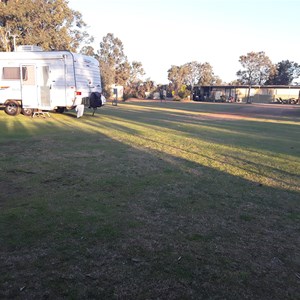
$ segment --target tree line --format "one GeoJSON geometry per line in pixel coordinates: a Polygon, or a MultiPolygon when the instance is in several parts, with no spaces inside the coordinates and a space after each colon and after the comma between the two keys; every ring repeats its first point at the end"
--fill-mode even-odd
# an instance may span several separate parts
{"type": "MultiPolygon", "coordinates": [[[[122,41],[110,33],[103,37],[97,51],[91,45],[94,39],[86,30],[87,25],[83,20],[81,12],[70,9],[66,0],[0,0],[0,51],[13,51],[16,45],[39,45],[45,50],[67,50],[92,56],[99,60],[102,78],[102,85],[105,93],[109,98],[112,85],[122,85],[124,89],[124,96],[143,98],[148,94],[164,89],[173,97],[186,98],[191,94],[195,85],[220,85],[225,83],[218,76],[214,74],[213,67],[207,62],[192,61],[179,66],[172,65],[167,72],[169,82],[168,86],[157,86],[150,78],[143,79],[145,72],[141,62],[135,61],[130,62],[125,54],[122,41]]],[[[237,79],[227,84],[258,85],[289,85],[300,76],[300,65],[295,62],[286,60],[273,64],[264,51],[250,52],[238,58],[242,68],[236,72],[237,79]]]]}

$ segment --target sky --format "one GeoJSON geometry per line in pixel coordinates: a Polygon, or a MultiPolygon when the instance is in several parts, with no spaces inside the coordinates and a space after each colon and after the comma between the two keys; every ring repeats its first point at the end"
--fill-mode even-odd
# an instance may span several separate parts
{"type": "Polygon", "coordinates": [[[168,84],[167,74],[172,65],[179,66],[189,62],[196,61],[200,63],[208,62],[213,68],[214,74],[218,76],[226,83],[237,79],[236,72],[241,69],[239,57],[253,51],[255,52],[264,51],[274,64],[284,60],[288,60],[300,63],[300,20],[299,16],[300,8],[300,0],[69,0],[69,7],[80,12],[88,26],[86,31],[96,39],[92,45],[96,51],[100,49],[100,43],[107,33],[111,33],[122,41],[124,48],[124,52],[130,62],[135,61],[141,62],[146,73],[145,78],[149,78],[159,84],[168,84]]]}

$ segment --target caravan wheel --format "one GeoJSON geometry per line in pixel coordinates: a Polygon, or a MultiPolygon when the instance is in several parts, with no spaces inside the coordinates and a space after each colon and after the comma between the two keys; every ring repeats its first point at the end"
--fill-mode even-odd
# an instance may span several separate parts
{"type": "Polygon", "coordinates": [[[26,116],[32,116],[33,112],[33,109],[29,108],[22,108],[22,114],[26,116]]]}
{"type": "Polygon", "coordinates": [[[4,109],[6,114],[13,116],[15,116],[19,114],[20,114],[21,110],[21,108],[18,102],[18,101],[13,100],[9,100],[5,105],[5,109],[4,109]]]}

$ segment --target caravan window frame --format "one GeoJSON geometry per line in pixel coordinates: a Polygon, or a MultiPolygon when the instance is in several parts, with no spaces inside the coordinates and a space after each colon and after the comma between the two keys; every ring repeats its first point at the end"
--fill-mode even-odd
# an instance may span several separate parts
{"type": "Polygon", "coordinates": [[[21,75],[22,73],[22,80],[27,80],[27,69],[26,67],[22,67],[22,72],[20,72],[20,67],[3,67],[2,70],[2,79],[5,80],[19,80],[21,79],[21,75]]]}

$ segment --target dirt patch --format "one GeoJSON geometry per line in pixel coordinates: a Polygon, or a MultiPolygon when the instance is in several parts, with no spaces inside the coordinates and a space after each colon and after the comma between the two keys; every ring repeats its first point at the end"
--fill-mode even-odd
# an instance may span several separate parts
{"type": "Polygon", "coordinates": [[[228,113],[219,113],[213,112],[209,114],[209,118],[226,119],[243,119],[251,117],[256,118],[283,118],[287,117],[292,118],[300,118],[300,105],[292,105],[270,104],[253,103],[249,104],[243,103],[223,103],[201,102],[185,101],[177,102],[170,100],[153,100],[137,99],[131,98],[125,101],[131,103],[165,103],[201,105],[223,106],[228,113]]]}
{"type": "Polygon", "coordinates": [[[298,105],[287,105],[265,104],[255,104],[251,103],[253,104],[226,104],[228,105],[232,105],[233,107],[236,105],[240,106],[239,112],[245,116],[258,117],[276,117],[280,116],[282,117],[286,116],[293,117],[300,117],[300,106],[298,105]]]}

